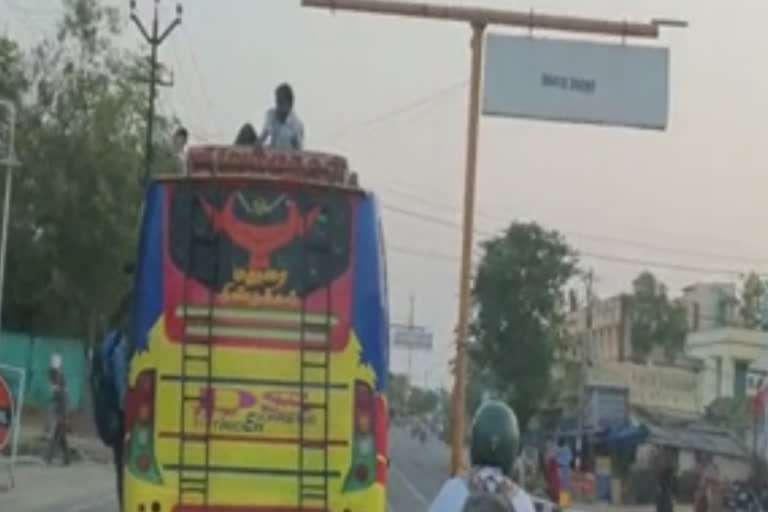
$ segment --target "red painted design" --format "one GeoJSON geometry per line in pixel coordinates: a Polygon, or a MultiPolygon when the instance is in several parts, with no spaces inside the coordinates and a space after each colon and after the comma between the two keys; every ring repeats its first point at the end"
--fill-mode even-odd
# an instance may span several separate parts
{"type": "MultiPolygon", "coordinates": [[[[164,315],[168,339],[173,343],[179,343],[183,338],[184,322],[176,310],[183,305],[185,298],[189,304],[208,305],[210,292],[206,286],[192,278],[188,278],[174,263],[170,255],[168,228],[170,220],[170,210],[171,200],[166,202],[164,225],[165,229],[164,240],[164,315]]],[[[349,343],[353,305],[353,271],[355,267],[356,250],[350,253],[348,267],[330,286],[331,290],[332,314],[338,321],[331,331],[331,351],[336,352],[344,350],[349,343]]],[[[240,337],[219,336],[212,341],[216,346],[295,351],[299,351],[299,343],[276,339],[251,339],[240,337]]],[[[324,314],[326,309],[326,289],[320,289],[305,297],[306,314],[324,314]]],[[[350,226],[354,226],[357,215],[357,197],[349,197],[350,226]]],[[[323,343],[306,342],[304,350],[315,351],[323,351],[327,349],[323,343]]],[[[267,329],[274,326],[271,321],[248,322],[249,327],[267,329]]],[[[214,307],[223,306],[239,306],[234,303],[225,303],[215,296],[213,302],[214,307]]],[[[356,229],[350,228],[350,247],[356,247],[356,229]]],[[[167,184],[169,199],[174,195],[175,185],[167,184]]],[[[227,320],[215,320],[215,325],[233,325],[227,320]]],[[[230,185],[235,191],[242,183],[234,182],[230,185]]],[[[208,336],[201,336],[198,341],[208,341],[208,336]]],[[[258,258],[250,263],[263,264],[258,258]]],[[[196,336],[187,336],[190,341],[196,340],[196,336]]],[[[198,321],[190,318],[190,324],[198,321]]],[[[227,205],[221,211],[227,211],[227,205]]]]}
{"type": "Polygon", "coordinates": [[[200,196],[200,201],[206,214],[211,221],[214,230],[218,232],[224,232],[239,246],[247,251],[249,255],[249,268],[255,270],[265,269],[269,267],[269,255],[276,249],[284,246],[303,235],[306,223],[306,230],[311,230],[320,212],[320,207],[313,208],[304,219],[301,215],[294,201],[286,200],[289,212],[286,220],[282,224],[262,225],[255,225],[239,220],[234,214],[234,203],[239,192],[236,191],[229,196],[221,210],[217,210],[200,196]]]}

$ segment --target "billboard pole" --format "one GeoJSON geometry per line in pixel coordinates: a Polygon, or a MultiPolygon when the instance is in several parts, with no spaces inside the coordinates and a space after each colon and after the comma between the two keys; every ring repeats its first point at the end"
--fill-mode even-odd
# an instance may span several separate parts
{"type": "Polygon", "coordinates": [[[604,20],[581,17],[538,14],[527,12],[471,7],[447,6],[391,0],[302,0],[302,6],[334,10],[339,10],[469,23],[472,28],[470,92],[467,131],[462,240],[462,252],[459,281],[459,302],[456,346],[453,415],[452,474],[456,476],[463,468],[465,412],[465,396],[467,364],[466,354],[470,309],[471,265],[474,224],[474,210],[479,113],[481,94],[484,29],[491,24],[584,33],[633,37],[658,38],[659,25],[685,25],[681,22],[663,20],[649,23],[604,20]]]}

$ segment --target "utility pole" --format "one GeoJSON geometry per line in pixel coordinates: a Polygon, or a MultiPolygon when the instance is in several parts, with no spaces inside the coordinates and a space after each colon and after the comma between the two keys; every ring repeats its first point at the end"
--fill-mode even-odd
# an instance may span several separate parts
{"type": "Polygon", "coordinates": [[[657,20],[651,23],[638,23],[622,21],[610,21],[580,17],[547,15],[525,12],[473,7],[450,6],[389,0],[302,0],[302,6],[328,9],[334,11],[342,10],[378,14],[468,23],[472,27],[470,70],[469,105],[467,127],[461,263],[459,281],[459,299],[453,401],[453,413],[452,474],[457,475],[463,467],[465,421],[464,410],[467,374],[467,351],[470,308],[471,271],[474,224],[474,210],[478,132],[480,109],[485,28],[489,25],[501,25],[585,33],[657,39],[660,25],[679,24],[673,21],[657,20]]]}
{"type": "Polygon", "coordinates": [[[176,4],[176,18],[161,32],[159,26],[159,17],[158,13],[160,0],[154,0],[152,27],[151,33],[147,31],[136,12],[136,0],[130,0],[130,17],[150,47],[149,72],[148,82],[149,86],[149,95],[145,149],[145,166],[142,184],[146,185],[151,173],[151,168],[154,155],[153,137],[154,133],[155,103],[158,85],[168,87],[173,85],[173,79],[167,81],[158,76],[158,50],[160,46],[175,28],[181,24],[182,8],[181,2],[176,4]]]}
{"type": "Polygon", "coordinates": [[[0,163],[5,165],[6,170],[4,192],[2,227],[0,231],[0,339],[2,335],[2,313],[4,301],[4,288],[9,225],[10,220],[13,178],[13,168],[19,166],[15,151],[15,138],[16,108],[13,102],[6,100],[0,100],[0,112],[5,112],[7,119],[7,133],[0,132],[0,144],[4,141],[7,146],[6,150],[0,156],[0,163]]]}
{"type": "MultiPolygon", "coordinates": [[[[414,327],[415,306],[415,298],[412,292],[409,297],[409,309],[408,326],[411,331],[414,327]]],[[[408,360],[408,372],[409,382],[414,380],[412,372],[412,355],[413,349],[412,345],[409,345],[407,354],[408,360]]]]}
{"type": "Polygon", "coordinates": [[[580,368],[580,385],[578,397],[578,434],[576,447],[579,458],[583,464],[583,455],[582,442],[584,435],[584,418],[586,403],[585,396],[587,389],[587,364],[588,360],[587,355],[588,351],[591,352],[593,345],[593,287],[594,273],[591,268],[585,276],[586,316],[586,332],[582,340],[580,368]]]}

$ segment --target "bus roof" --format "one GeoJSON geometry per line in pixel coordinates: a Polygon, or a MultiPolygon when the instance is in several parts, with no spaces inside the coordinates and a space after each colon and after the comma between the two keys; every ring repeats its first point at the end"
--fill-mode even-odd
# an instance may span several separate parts
{"type": "Polygon", "coordinates": [[[161,176],[161,180],[172,178],[182,179],[197,178],[256,178],[295,182],[303,182],[318,185],[328,185],[340,187],[357,188],[356,176],[349,171],[347,161],[343,156],[313,151],[285,151],[263,148],[227,145],[202,145],[190,147],[187,152],[186,165],[188,174],[184,176],[161,176]]]}

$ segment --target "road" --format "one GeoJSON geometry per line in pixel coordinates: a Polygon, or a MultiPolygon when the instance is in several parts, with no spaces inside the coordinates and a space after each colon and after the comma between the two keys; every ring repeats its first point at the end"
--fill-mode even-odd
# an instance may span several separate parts
{"type": "MultiPolygon", "coordinates": [[[[424,443],[411,439],[407,431],[403,429],[393,428],[390,434],[391,449],[390,454],[392,458],[390,467],[389,500],[389,512],[410,512],[426,510],[429,502],[447,477],[449,466],[449,453],[445,445],[436,439],[430,439],[424,443]]],[[[97,495],[78,503],[66,503],[59,512],[117,512],[116,500],[111,496],[97,495]]]]}

